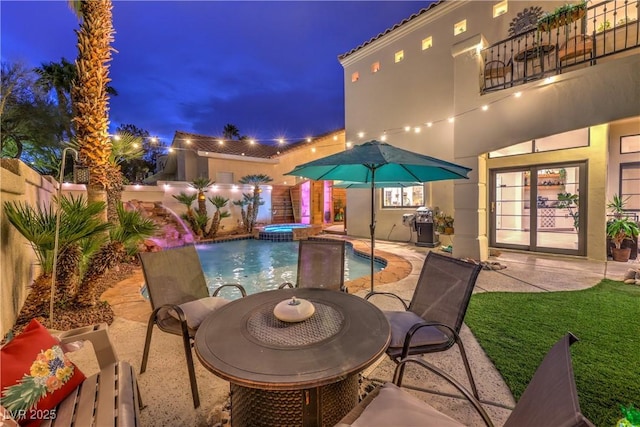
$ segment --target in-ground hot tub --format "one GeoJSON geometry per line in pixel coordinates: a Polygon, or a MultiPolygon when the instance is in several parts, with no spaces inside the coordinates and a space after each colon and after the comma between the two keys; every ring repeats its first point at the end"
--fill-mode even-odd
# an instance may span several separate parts
{"type": "Polygon", "coordinates": [[[288,224],[273,224],[265,226],[259,229],[258,237],[260,240],[281,241],[289,241],[298,240],[302,237],[306,237],[317,234],[321,231],[321,226],[317,226],[308,224],[294,223],[290,223],[288,224]]]}

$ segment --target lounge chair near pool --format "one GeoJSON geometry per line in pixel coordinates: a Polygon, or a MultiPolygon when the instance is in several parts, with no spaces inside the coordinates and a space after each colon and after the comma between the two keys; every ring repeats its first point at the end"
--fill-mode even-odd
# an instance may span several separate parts
{"type": "Polygon", "coordinates": [[[286,282],[280,285],[280,288],[289,287],[294,288],[322,288],[346,292],[347,290],[344,285],[345,243],[343,240],[300,240],[298,254],[297,274],[296,285],[286,282]]]}
{"type": "Polygon", "coordinates": [[[227,284],[220,286],[211,297],[195,246],[191,245],[175,249],[170,249],[158,252],[144,252],[139,254],[150,301],[153,311],[149,318],[140,373],[145,373],[154,324],[162,331],[172,334],[182,336],[187,364],[193,400],[196,409],[200,404],[191,349],[196,332],[200,324],[209,313],[230,301],[217,296],[222,289],[233,287],[237,288],[243,297],[247,295],[244,288],[238,284],[227,284]]]}

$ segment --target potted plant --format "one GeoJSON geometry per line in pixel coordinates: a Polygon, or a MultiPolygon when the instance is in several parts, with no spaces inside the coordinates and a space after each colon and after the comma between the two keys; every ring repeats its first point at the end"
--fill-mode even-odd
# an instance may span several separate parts
{"type": "Polygon", "coordinates": [[[573,226],[576,232],[580,231],[579,230],[579,195],[566,192],[562,192],[557,194],[557,201],[556,208],[561,209],[567,209],[568,213],[573,219],[573,226]]]}
{"type": "Polygon", "coordinates": [[[444,234],[449,235],[454,234],[454,226],[453,228],[454,219],[453,217],[449,215],[445,215],[444,222],[444,234]]]}
{"type": "Polygon", "coordinates": [[[608,221],[606,227],[606,232],[611,241],[615,245],[611,249],[613,261],[628,262],[631,252],[631,247],[622,248],[622,244],[625,239],[630,239],[632,240],[640,234],[640,226],[634,221],[628,217],[624,216],[624,206],[627,199],[622,199],[619,195],[615,194],[607,206],[612,212],[613,218],[608,221]]]}
{"type": "Polygon", "coordinates": [[[558,7],[552,11],[544,14],[538,21],[538,31],[549,31],[558,27],[568,25],[577,20],[582,18],[586,14],[587,0],[583,0],[575,4],[566,4],[558,7]]]}

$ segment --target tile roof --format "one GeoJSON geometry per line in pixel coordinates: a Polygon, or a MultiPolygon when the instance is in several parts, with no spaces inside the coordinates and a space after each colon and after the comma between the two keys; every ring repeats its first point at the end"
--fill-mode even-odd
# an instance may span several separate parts
{"type": "MultiPolygon", "coordinates": [[[[282,145],[272,145],[255,142],[251,144],[250,140],[224,140],[220,145],[221,137],[208,136],[179,131],[176,130],[171,146],[177,148],[187,148],[199,151],[222,154],[244,156],[268,159],[274,158],[304,146],[309,143],[305,140],[293,142],[288,142],[282,145]]],[[[341,130],[339,129],[312,137],[312,141],[317,141],[341,130]]]]}
{"type": "Polygon", "coordinates": [[[445,0],[432,1],[427,7],[421,9],[421,10],[384,31],[373,37],[347,52],[340,55],[338,55],[338,60],[342,60],[377,40],[407,23],[430,10],[440,4],[445,2],[445,0]]]}

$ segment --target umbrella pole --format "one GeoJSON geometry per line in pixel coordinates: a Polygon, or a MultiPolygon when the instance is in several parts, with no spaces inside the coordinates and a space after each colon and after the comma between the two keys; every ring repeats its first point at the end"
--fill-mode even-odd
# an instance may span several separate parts
{"type": "Polygon", "coordinates": [[[370,236],[371,241],[370,246],[371,246],[370,267],[370,272],[371,288],[370,292],[373,293],[374,291],[374,265],[375,243],[375,184],[375,168],[372,168],[371,197],[371,213],[370,236]]]}

